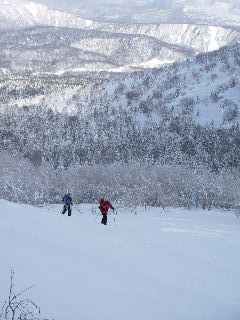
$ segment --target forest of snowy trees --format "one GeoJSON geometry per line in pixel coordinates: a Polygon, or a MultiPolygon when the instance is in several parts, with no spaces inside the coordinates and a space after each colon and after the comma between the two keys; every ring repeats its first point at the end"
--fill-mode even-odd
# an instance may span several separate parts
{"type": "Polygon", "coordinates": [[[199,207],[210,210],[212,206],[225,209],[234,208],[240,208],[240,189],[239,168],[230,168],[217,173],[208,170],[204,167],[192,168],[186,168],[182,166],[142,164],[136,163],[129,164],[117,163],[109,165],[100,165],[73,166],[67,169],[54,169],[46,164],[35,167],[31,162],[15,154],[14,158],[5,152],[0,152],[0,162],[1,168],[6,168],[1,173],[0,180],[1,186],[0,197],[8,200],[39,205],[45,203],[59,203],[66,188],[70,189],[75,203],[96,203],[100,197],[105,196],[110,198],[118,206],[130,206],[145,205],[160,206],[164,208],[168,206],[177,207],[181,206],[186,208],[199,207]]]}
{"type": "Polygon", "coordinates": [[[1,197],[12,200],[37,203],[58,201],[63,190],[70,186],[76,202],[84,201],[91,202],[100,196],[107,195],[116,201],[129,201],[133,204],[144,203],[151,205],[196,206],[200,205],[207,206],[234,207],[238,206],[238,172],[240,167],[239,89],[240,49],[239,44],[208,54],[203,54],[194,59],[153,71],[139,72],[124,75],[46,76],[36,76],[32,77],[16,75],[2,77],[0,83],[0,116],[1,161],[8,170],[8,174],[1,172],[1,197]]]}
{"type": "Polygon", "coordinates": [[[142,128],[134,115],[122,109],[117,111],[113,108],[105,106],[100,109],[95,109],[89,114],[85,115],[79,114],[74,116],[53,112],[49,110],[43,112],[40,108],[20,108],[5,114],[1,118],[1,128],[0,132],[1,144],[1,149],[13,154],[17,152],[29,160],[36,166],[46,163],[56,169],[61,168],[66,169],[72,166],[77,165],[109,164],[119,162],[126,164],[132,163],[183,166],[193,168],[202,166],[214,171],[231,168],[239,168],[240,154],[240,128],[238,123],[227,126],[216,128],[211,124],[202,126],[189,117],[187,122],[185,116],[179,117],[171,116],[157,124],[150,122],[148,126],[142,128]]]}
{"type": "Polygon", "coordinates": [[[240,185],[240,179],[238,178],[240,153],[240,129],[238,124],[227,127],[216,128],[210,125],[203,127],[191,121],[185,123],[178,118],[172,118],[168,125],[164,121],[158,125],[146,127],[143,131],[130,115],[123,110],[117,115],[112,115],[113,110],[102,109],[93,113],[95,122],[91,118],[85,119],[80,116],[69,116],[58,113],[54,115],[51,110],[39,117],[40,110],[26,110],[22,108],[11,114],[7,114],[3,117],[5,130],[1,130],[1,168],[5,168],[1,176],[1,197],[11,200],[39,204],[45,202],[59,202],[62,193],[68,186],[73,194],[76,202],[93,202],[101,196],[108,195],[113,200],[134,205],[141,204],[168,206],[183,206],[187,207],[198,206],[210,207],[214,205],[225,208],[238,206],[240,185]]]}

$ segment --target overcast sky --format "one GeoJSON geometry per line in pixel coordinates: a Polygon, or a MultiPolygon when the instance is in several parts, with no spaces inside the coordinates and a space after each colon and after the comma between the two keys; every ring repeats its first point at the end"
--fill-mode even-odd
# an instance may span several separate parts
{"type": "MultiPolygon", "coordinates": [[[[148,5],[165,3],[166,4],[170,2],[169,0],[38,0],[39,2],[49,4],[55,5],[72,6],[81,7],[85,4],[92,5],[98,4],[99,5],[105,5],[103,4],[110,5],[121,5],[125,4],[130,5],[142,5],[140,4],[148,5]]],[[[33,1],[37,2],[37,0],[33,1]]]]}
{"type": "MultiPolygon", "coordinates": [[[[194,0],[33,0],[36,2],[50,4],[58,6],[58,5],[67,6],[72,6],[81,7],[84,5],[123,5],[123,4],[128,6],[141,5],[146,5],[151,6],[155,5],[160,6],[168,6],[175,2],[177,4],[187,5],[189,2],[193,4],[194,4],[194,0]]],[[[235,6],[239,6],[240,4],[240,0],[195,0],[199,3],[208,4],[215,4],[223,2],[230,4],[232,4],[235,6]]]]}
{"type": "Polygon", "coordinates": [[[208,21],[209,15],[213,17],[217,24],[225,17],[232,23],[235,21],[239,21],[240,11],[240,0],[31,0],[33,1],[46,4],[53,8],[68,11],[75,12],[80,16],[84,18],[95,19],[102,19],[106,21],[113,19],[124,22],[128,21],[147,22],[157,23],[162,22],[182,22],[190,16],[196,23],[208,21]],[[151,12],[148,22],[147,15],[151,12]],[[144,13],[146,17],[144,19],[144,13]]]}

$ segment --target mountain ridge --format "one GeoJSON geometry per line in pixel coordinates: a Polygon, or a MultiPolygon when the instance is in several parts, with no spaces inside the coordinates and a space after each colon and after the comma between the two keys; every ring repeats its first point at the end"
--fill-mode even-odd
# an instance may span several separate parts
{"type": "Polygon", "coordinates": [[[0,2],[0,29],[9,29],[24,28],[32,26],[47,25],[60,26],[64,27],[69,26],[76,27],[76,26],[84,28],[89,26],[92,22],[91,20],[83,19],[75,16],[69,13],[63,12],[58,10],[54,10],[50,8],[43,4],[30,1],[22,0],[24,1],[16,0],[4,0],[0,2]]]}

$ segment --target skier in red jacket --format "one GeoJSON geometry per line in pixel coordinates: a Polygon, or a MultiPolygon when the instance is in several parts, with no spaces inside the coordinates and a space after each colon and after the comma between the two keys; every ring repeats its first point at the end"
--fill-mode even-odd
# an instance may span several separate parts
{"type": "Polygon", "coordinates": [[[114,212],[114,208],[109,200],[105,200],[104,198],[101,198],[99,202],[99,208],[103,217],[102,216],[102,220],[101,223],[105,225],[107,225],[107,216],[109,208],[111,208],[114,212]]]}

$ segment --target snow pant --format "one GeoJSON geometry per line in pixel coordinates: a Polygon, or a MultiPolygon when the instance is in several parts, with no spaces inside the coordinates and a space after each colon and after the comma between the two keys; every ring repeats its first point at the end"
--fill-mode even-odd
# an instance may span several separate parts
{"type": "Polygon", "coordinates": [[[102,214],[103,217],[102,218],[101,223],[105,225],[107,225],[107,214],[102,214]]]}
{"type": "Polygon", "coordinates": [[[65,204],[63,208],[62,214],[65,214],[66,211],[68,211],[68,216],[71,216],[71,209],[70,205],[65,204]]]}

